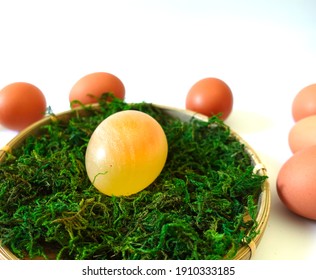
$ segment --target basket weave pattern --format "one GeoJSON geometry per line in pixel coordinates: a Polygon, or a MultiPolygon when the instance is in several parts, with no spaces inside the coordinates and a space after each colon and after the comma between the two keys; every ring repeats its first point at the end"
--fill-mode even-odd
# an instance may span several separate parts
{"type": "MultiPolygon", "coordinates": [[[[269,184],[267,179],[262,186],[262,190],[259,201],[258,214],[256,219],[258,224],[257,230],[260,232],[249,244],[243,246],[239,249],[235,258],[236,260],[247,259],[251,259],[255,252],[265,231],[270,211],[270,204],[271,202],[269,184]]],[[[27,128],[21,132],[5,146],[0,151],[0,162],[4,160],[6,154],[20,146],[29,135],[37,135],[40,127],[50,122],[55,118],[61,119],[67,121],[75,114],[85,115],[87,113],[80,108],[65,112],[52,117],[46,117],[27,128]]],[[[267,172],[264,166],[255,152],[238,134],[233,131],[231,132],[240,142],[244,144],[245,148],[252,160],[252,163],[254,167],[254,172],[264,176],[266,176],[267,172]]],[[[164,110],[164,112],[172,117],[180,118],[183,121],[187,121],[194,117],[206,121],[207,117],[185,110],[181,110],[159,105],[154,105],[164,110]]],[[[1,236],[0,239],[0,260],[14,260],[18,259],[9,249],[1,245],[1,236]]]]}

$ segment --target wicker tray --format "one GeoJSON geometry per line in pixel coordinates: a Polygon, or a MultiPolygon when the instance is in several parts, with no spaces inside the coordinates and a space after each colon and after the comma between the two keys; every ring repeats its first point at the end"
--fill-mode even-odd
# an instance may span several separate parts
{"type": "MultiPolygon", "coordinates": [[[[262,191],[259,198],[258,207],[259,210],[256,219],[258,224],[257,229],[259,233],[248,245],[244,245],[239,249],[235,258],[237,260],[242,260],[250,259],[254,255],[257,248],[264,233],[267,223],[270,211],[270,206],[271,202],[269,184],[266,179],[262,186],[262,191]]],[[[67,121],[76,114],[82,115],[86,115],[87,111],[80,109],[71,110],[61,113],[55,116],[48,116],[30,126],[21,132],[0,150],[0,162],[4,160],[6,153],[11,151],[23,144],[24,140],[30,135],[38,135],[40,127],[51,122],[54,117],[64,121],[67,121]]],[[[207,121],[207,117],[187,110],[176,109],[168,106],[154,105],[157,107],[162,108],[164,112],[172,117],[180,118],[183,122],[189,121],[192,117],[197,118],[203,121],[207,121]]],[[[237,133],[231,130],[231,132],[240,142],[244,144],[245,148],[252,160],[255,172],[261,175],[267,175],[267,172],[264,166],[255,152],[237,133]]],[[[1,236],[0,239],[0,260],[14,260],[19,259],[6,247],[1,245],[1,236]]],[[[96,109],[99,105],[95,105],[96,109]]]]}

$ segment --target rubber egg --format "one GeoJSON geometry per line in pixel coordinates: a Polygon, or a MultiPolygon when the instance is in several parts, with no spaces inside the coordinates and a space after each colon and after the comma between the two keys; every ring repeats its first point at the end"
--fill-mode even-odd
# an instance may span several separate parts
{"type": "Polygon", "coordinates": [[[316,220],[316,147],[315,145],[299,151],[289,158],[280,169],[277,179],[277,192],[281,200],[288,209],[300,216],[311,219],[316,220]]]}
{"type": "Polygon", "coordinates": [[[288,140],[291,151],[294,153],[304,148],[314,145],[316,145],[316,115],[312,115],[304,118],[295,123],[291,129],[288,136],[288,140]]]}
{"type": "Polygon", "coordinates": [[[304,118],[312,115],[316,115],[316,84],[311,84],[311,85],[304,87],[295,97],[292,104],[292,114],[295,121],[298,121],[304,118]]]}
{"type": "Polygon", "coordinates": [[[87,75],[79,79],[73,86],[70,91],[69,96],[69,100],[71,103],[72,107],[76,107],[80,105],[73,101],[77,101],[83,104],[89,104],[96,103],[101,96],[106,93],[112,93],[116,97],[124,100],[125,96],[125,89],[124,85],[120,79],[116,76],[110,73],[104,72],[95,72],[87,75]]]}
{"type": "Polygon", "coordinates": [[[0,124],[9,129],[19,131],[23,129],[44,117],[46,110],[46,100],[44,95],[40,89],[33,85],[29,83],[23,82],[15,82],[4,87],[0,92],[0,124]]]}
{"type": "Polygon", "coordinates": [[[89,178],[93,185],[101,192],[110,196],[128,196],[136,193],[144,189],[152,183],[158,176],[161,172],[166,162],[168,151],[168,145],[166,136],[162,127],[154,118],[145,113],[134,110],[127,110],[115,113],[107,118],[96,128],[91,137],[88,144],[85,158],[86,170],[89,178]]]}
{"type": "Polygon", "coordinates": [[[198,81],[191,87],[186,97],[186,109],[194,111],[205,115],[209,117],[213,115],[220,115],[220,118],[224,120],[228,118],[232,110],[233,104],[233,97],[232,92],[228,85],[223,81],[217,78],[210,77],[198,81]]]}

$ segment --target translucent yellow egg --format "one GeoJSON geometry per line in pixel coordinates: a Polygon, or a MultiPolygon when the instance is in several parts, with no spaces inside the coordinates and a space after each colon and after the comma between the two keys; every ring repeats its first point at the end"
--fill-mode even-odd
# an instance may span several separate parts
{"type": "Polygon", "coordinates": [[[88,144],[85,157],[86,170],[89,178],[93,185],[101,192],[107,195],[122,196],[128,196],[136,193],[144,189],[152,183],[158,176],[161,172],[166,162],[168,151],[168,145],[166,136],[160,124],[154,118],[147,114],[136,110],[127,110],[118,112],[108,117],[96,128],[91,137],[88,144]]]}

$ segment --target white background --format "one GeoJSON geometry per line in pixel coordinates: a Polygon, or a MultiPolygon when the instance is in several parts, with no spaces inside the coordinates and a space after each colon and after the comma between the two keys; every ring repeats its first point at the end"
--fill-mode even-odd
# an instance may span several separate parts
{"type": "MultiPolygon", "coordinates": [[[[102,71],[113,73],[122,80],[126,88],[126,102],[144,101],[184,108],[186,95],[190,87],[197,81],[206,77],[217,77],[225,81],[234,93],[234,110],[226,122],[252,146],[268,169],[272,198],[271,213],[267,229],[253,259],[285,260],[316,259],[316,223],[291,214],[280,202],[276,193],[275,181],[280,167],[291,155],[287,140],[289,130],[294,123],[291,113],[291,107],[294,96],[304,87],[316,81],[316,2],[312,0],[256,1],[203,0],[180,0],[140,1],[117,0],[35,1],[0,0],[0,88],[18,80],[34,84],[44,92],[49,106],[57,113],[69,109],[68,95],[71,88],[78,79],[91,72],[102,71]]],[[[4,146],[17,133],[0,127],[0,146],[4,146]]]]}

